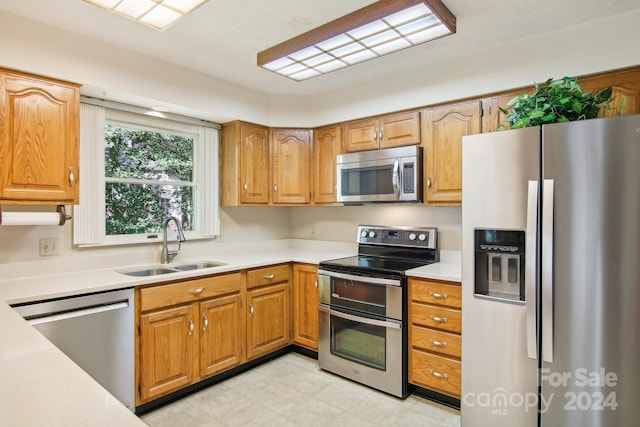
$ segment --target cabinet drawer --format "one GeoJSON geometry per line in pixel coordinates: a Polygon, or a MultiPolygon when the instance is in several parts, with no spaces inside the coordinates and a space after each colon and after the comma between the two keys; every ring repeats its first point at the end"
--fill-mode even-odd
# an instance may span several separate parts
{"type": "Polygon", "coordinates": [[[457,284],[440,282],[423,280],[410,280],[411,297],[412,301],[417,301],[432,304],[440,305],[457,308],[461,308],[461,286],[457,284]]]}
{"type": "Polygon", "coordinates": [[[446,308],[434,305],[411,302],[411,315],[410,319],[411,323],[456,333],[461,333],[461,311],[457,309],[446,308]]]}
{"type": "Polygon", "coordinates": [[[234,273],[223,275],[203,278],[145,288],[140,289],[140,310],[144,311],[156,308],[165,307],[182,303],[195,301],[203,299],[236,292],[240,291],[241,277],[241,273],[234,273]]]}
{"type": "Polygon", "coordinates": [[[414,325],[415,326],[411,326],[411,347],[416,347],[422,349],[447,355],[459,358],[461,357],[461,336],[459,335],[414,325]]]}
{"type": "Polygon", "coordinates": [[[409,375],[409,381],[413,384],[445,394],[460,399],[461,375],[461,363],[455,360],[412,349],[411,354],[411,369],[409,375]]]}
{"type": "Polygon", "coordinates": [[[283,265],[271,266],[249,270],[247,273],[247,289],[270,284],[277,283],[289,280],[289,267],[288,263],[283,265]]]}

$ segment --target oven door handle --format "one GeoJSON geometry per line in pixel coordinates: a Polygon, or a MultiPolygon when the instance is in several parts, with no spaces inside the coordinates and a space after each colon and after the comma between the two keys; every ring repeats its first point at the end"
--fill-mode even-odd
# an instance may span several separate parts
{"type": "Polygon", "coordinates": [[[395,321],[391,320],[387,321],[378,320],[349,314],[339,311],[333,310],[321,304],[318,306],[318,310],[344,319],[365,324],[382,327],[396,329],[402,329],[402,323],[399,321],[395,321]]]}
{"type": "Polygon", "coordinates": [[[340,273],[333,272],[321,269],[318,272],[319,275],[323,275],[336,278],[367,283],[370,284],[377,284],[387,286],[402,286],[401,280],[379,278],[362,276],[340,273]]]}

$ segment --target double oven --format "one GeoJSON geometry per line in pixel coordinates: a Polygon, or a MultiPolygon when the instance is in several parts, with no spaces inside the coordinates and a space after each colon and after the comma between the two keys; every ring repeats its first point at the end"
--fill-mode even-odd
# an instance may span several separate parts
{"type": "Polygon", "coordinates": [[[359,250],[357,256],[337,259],[321,262],[319,272],[319,331],[318,360],[321,368],[401,398],[407,396],[407,281],[406,270],[437,262],[438,254],[436,246],[437,230],[433,228],[384,227],[380,226],[359,226],[357,238],[359,250]]]}

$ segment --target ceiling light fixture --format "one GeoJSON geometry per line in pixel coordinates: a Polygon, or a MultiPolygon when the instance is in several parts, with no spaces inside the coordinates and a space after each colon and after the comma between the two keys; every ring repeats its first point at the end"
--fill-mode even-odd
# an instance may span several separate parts
{"type": "Polygon", "coordinates": [[[456,18],[440,0],[382,0],[258,53],[257,62],[259,66],[297,81],[301,81],[380,56],[452,34],[456,33],[456,18]]]}
{"type": "Polygon", "coordinates": [[[84,1],[103,8],[131,19],[161,31],[166,29],[174,23],[180,18],[198,7],[209,0],[84,0],[84,1]]]}

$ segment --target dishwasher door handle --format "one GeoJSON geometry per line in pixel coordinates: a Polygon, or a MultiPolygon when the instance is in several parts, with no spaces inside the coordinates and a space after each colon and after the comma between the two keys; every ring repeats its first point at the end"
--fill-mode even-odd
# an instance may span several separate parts
{"type": "Polygon", "coordinates": [[[108,304],[87,308],[81,309],[38,317],[27,320],[29,324],[33,326],[41,324],[64,320],[110,311],[128,307],[129,303],[126,301],[121,301],[108,304]]]}

